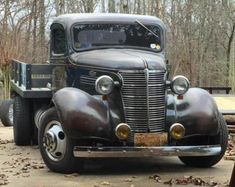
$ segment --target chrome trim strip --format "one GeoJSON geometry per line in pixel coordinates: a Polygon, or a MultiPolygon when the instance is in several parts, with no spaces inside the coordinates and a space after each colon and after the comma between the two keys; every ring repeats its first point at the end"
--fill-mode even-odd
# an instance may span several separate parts
{"type": "MultiPolygon", "coordinates": [[[[160,109],[165,108],[165,106],[161,106],[159,107],[150,107],[148,108],[155,109],[160,109]]],[[[142,109],[146,109],[142,107],[126,107],[124,108],[133,109],[137,109],[135,108],[142,109]]]]}
{"type": "MultiPolygon", "coordinates": [[[[119,70],[120,73],[142,73],[145,71],[143,70],[119,70]]],[[[165,70],[149,70],[150,73],[164,73],[167,71],[165,70]]]]}
{"type": "MultiPolygon", "coordinates": [[[[161,118],[153,118],[149,119],[152,121],[153,120],[161,120],[166,118],[163,117],[161,118]]],[[[128,118],[129,121],[133,120],[134,121],[137,119],[135,118],[128,118]]],[[[140,121],[143,120],[144,121],[146,119],[139,119],[140,121]]]]}
{"type": "Polygon", "coordinates": [[[150,114],[149,106],[149,71],[147,67],[144,71],[146,82],[146,97],[147,111],[147,132],[150,132],[150,127],[149,129],[150,125],[149,122],[150,116],[149,112],[150,114]]]}
{"type": "MultiPolygon", "coordinates": [[[[141,87],[144,85],[142,84],[124,84],[124,85],[132,87],[141,87]]],[[[152,87],[157,87],[164,86],[164,84],[156,84],[152,85],[149,85],[149,87],[154,88],[152,87]]]]}
{"type": "Polygon", "coordinates": [[[219,145],[204,145],[200,146],[172,146],[150,147],[96,147],[82,146],[78,146],[74,147],[74,156],[77,157],[131,157],[143,157],[164,156],[209,156],[216,155],[220,154],[221,150],[221,146],[219,145]]]}
{"type": "MultiPolygon", "coordinates": [[[[143,98],[143,96],[135,96],[125,95],[122,97],[131,98],[143,98]]],[[[161,98],[165,95],[160,95],[158,96],[149,96],[152,98],[161,98]]]]}

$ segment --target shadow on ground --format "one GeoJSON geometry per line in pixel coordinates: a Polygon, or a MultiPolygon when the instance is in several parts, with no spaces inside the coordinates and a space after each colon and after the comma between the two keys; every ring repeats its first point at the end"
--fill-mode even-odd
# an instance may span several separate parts
{"type": "Polygon", "coordinates": [[[146,174],[149,173],[160,173],[158,172],[165,173],[179,173],[177,174],[188,172],[196,172],[202,170],[205,172],[208,170],[208,172],[212,172],[213,170],[217,170],[218,173],[219,168],[215,166],[210,168],[195,168],[186,166],[182,163],[179,161],[177,157],[161,157],[157,158],[115,158],[109,159],[111,158],[101,159],[90,159],[85,161],[84,170],[79,172],[82,174],[86,174],[103,175],[111,174],[115,175],[124,174],[132,175],[144,173],[146,174]]]}

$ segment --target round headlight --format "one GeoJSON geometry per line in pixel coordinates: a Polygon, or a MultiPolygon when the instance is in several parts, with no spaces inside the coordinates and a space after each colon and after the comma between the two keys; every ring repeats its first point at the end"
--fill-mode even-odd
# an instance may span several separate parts
{"type": "Polygon", "coordinates": [[[182,95],[188,91],[189,87],[189,81],[186,77],[182,76],[177,76],[173,78],[171,87],[173,92],[176,94],[181,95],[182,95]]]}
{"type": "Polygon", "coordinates": [[[97,79],[95,83],[95,88],[98,93],[103,95],[107,95],[111,93],[114,87],[114,82],[113,80],[110,76],[104,75],[102,76],[101,76],[98,78],[97,79]]]}

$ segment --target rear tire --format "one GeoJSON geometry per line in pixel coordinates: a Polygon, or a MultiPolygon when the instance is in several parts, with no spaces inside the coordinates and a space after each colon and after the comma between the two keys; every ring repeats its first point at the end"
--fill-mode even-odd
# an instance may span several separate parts
{"type": "Polygon", "coordinates": [[[11,99],[6,100],[2,101],[1,105],[0,106],[0,117],[3,125],[7,127],[12,126],[13,126],[13,100],[11,99]]]}
{"type": "Polygon", "coordinates": [[[210,167],[216,164],[221,160],[225,153],[227,147],[228,141],[228,132],[227,125],[221,113],[216,114],[218,115],[217,117],[219,124],[219,135],[215,137],[214,138],[214,142],[219,142],[217,143],[221,145],[221,152],[219,155],[211,156],[206,156],[188,157],[179,157],[180,160],[185,164],[189,166],[198,167],[210,167]]]}
{"type": "Polygon", "coordinates": [[[55,172],[66,173],[70,173],[74,172],[81,167],[82,167],[82,163],[77,163],[73,154],[73,142],[66,134],[63,130],[59,119],[55,108],[54,107],[47,110],[42,117],[40,121],[39,130],[39,146],[42,157],[45,163],[49,169],[55,172]]]}
{"type": "Polygon", "coordinates": [[[32,138],[32,145],[38,145],[38,129],[35,124],[33,124],[32,135],[31,140],[32,138]]]}
{"type": "Polygon", "coordinates": [[[32,121],[30,107],[31,109],[29,100],[25,99],[20,96],[16,96],[14,99],[13,112],[14,110],[14,127],[13,125],[14,140],[15,144],[21,146],[30,145],[31,141],[32,124],[31,123],[32,121]]]}

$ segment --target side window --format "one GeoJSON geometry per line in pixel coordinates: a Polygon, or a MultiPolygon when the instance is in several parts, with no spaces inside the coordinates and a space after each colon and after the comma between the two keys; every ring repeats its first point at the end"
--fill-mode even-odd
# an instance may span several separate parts
{"type": "Polygon", "coordinates": [[[52,50],[52,54],[58,55],[62,55],[66,53],[66,38],[64,28],[60,25],[56,24],[58,25],[54,25],[51,29],[51,35],[52,39],[51,37],[52,50]]]}

